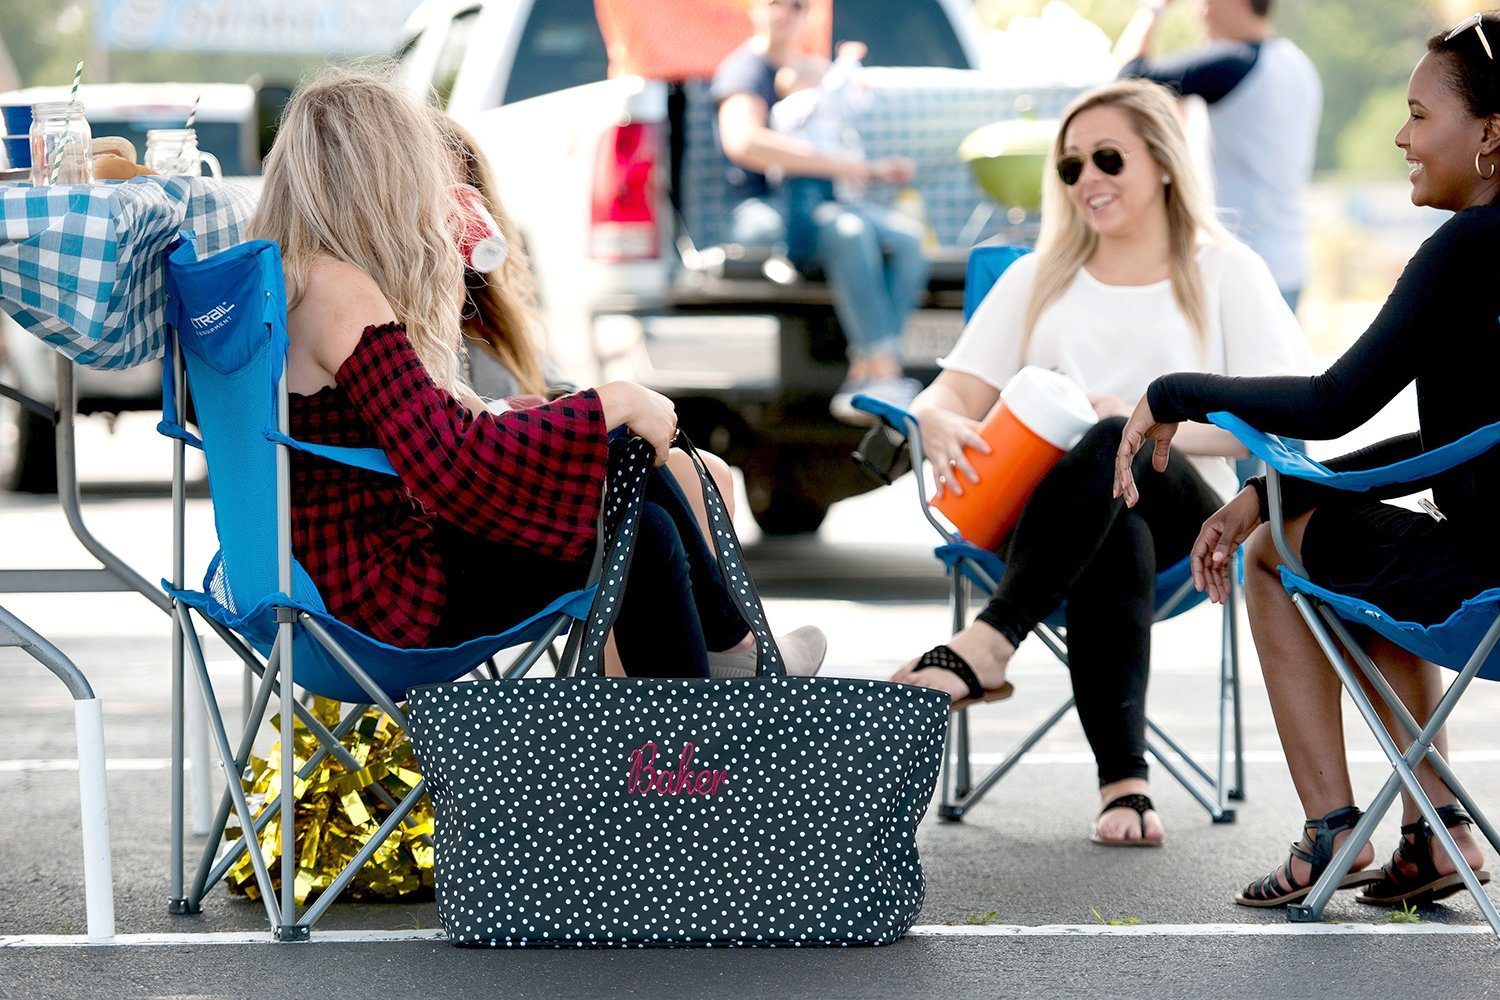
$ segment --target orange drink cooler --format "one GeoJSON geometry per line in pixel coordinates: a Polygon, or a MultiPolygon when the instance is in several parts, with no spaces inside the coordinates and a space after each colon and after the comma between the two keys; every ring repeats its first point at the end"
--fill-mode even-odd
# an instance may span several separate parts
{"type": "Polygon", "coordinates": [[[982,423],[981,435],[992,449],[987,456],[966,448],[966,456],[981,479],[977,485],[964,478],[962,496],[946,491],[931,503],[969,542],[994,551],[1014,527],[1033,491],[1054,465],[1096,421],[1096,415],[1083,390],[1065,375],[1029,365],[1014,376],[1001,392],[1001,398],[982,423]]]}

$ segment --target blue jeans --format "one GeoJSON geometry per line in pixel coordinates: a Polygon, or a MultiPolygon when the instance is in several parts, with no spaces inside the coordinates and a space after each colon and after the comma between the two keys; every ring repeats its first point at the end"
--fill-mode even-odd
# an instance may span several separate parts
{"type": "Polygon", "coordinates": [[[850,359],[899,354],[901,330],[927,284],[930,269],[922,248],[922,233],[915,223],[883,206],[867,203],[846,204],[832,200],[832,185],[824,179],[791,178],[776,199],[750,199],[735,207],[731,216],[730,239],[744,245],[773,246],[785,242],[789,258],[800,267],[817,264],[822,269],[834,298],[835,310],[846,339],[850,359]]]}

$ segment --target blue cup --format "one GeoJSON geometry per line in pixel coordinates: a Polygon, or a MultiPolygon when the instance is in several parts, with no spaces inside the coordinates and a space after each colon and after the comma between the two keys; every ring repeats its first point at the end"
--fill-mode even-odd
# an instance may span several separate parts
{"type": "Polygon", "coordinates": [[[15,104],[11,105],[0,105],[0,116],[3,120],[5,156],[11,168],[20,169],[30,168],[31,162],[29,140],[29,132],[32,119],[32,113],[30,104],[15,104]]]}

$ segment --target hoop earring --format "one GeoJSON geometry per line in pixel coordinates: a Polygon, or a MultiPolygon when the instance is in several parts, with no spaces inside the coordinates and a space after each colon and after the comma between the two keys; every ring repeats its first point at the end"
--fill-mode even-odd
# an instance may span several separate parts
{"type": "Polygon", "coordinates": [[[1483,173],[1480,169],[1480,162],[1484,152],[1480,151],[1476,152],[1475,163],[1476,174],[1483,180],[1488,180],[1494,177],[1496,172],[1496,164],[1492,164],[1488,174],[1483,173]]]}

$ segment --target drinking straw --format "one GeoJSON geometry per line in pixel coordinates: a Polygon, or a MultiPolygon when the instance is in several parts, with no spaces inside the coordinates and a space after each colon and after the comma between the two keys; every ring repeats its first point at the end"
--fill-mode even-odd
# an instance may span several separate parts
{"type": "Polygon", "coordinates": [[[201,93],[196,96],[186,119],[185,128],[190,130],[194,128],[196,114],[201,97],[201,93]]]}
{"type": "MultiPolygon", "coordinates": [[[[67,143],[65,137],[64,141],[58,143],[50,168],[49,179],[49,184],[54,185],[58,183],[62,156],[67,143]]],[[[71,105],[76,102],[85,61],[79,60],[75,68],[70,94],[69,102],[70,106],[68,120],[71,124],[71,105]]]]}

